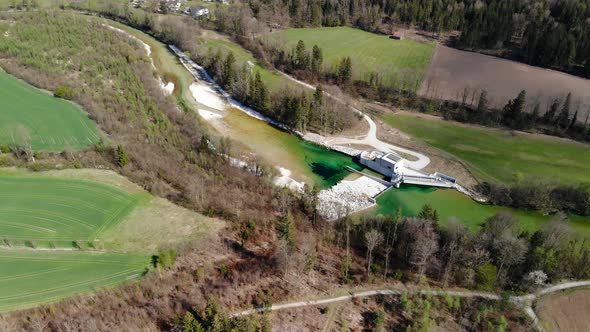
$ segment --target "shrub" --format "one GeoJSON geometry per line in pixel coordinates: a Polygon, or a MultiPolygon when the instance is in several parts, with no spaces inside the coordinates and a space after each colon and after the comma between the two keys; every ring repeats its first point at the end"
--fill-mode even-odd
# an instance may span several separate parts
{"type": "Polygon", "coordinates": [[[73,89],[69,86],[65,85],[61,85],[55,90],[54,95],[55,97],[65,99],[71,100],[74,96],[74,94],[73,89]]]}
{"type": "Polygon", "coordinates": [[[167,268],[171,266],[175,263],[177,254],[175,250],[170,249],[168,250],[164,250],[159,252],[157,256],[153,257],[154,265],[155,267],[160,268],[167,268]]]}
{"type": "Polygon", "coordinates": [[[477,270],[476,279],[478,285],[478,289],[488,291],[493,289],[496,278],[497,270],[496,266],[492,264],[488,263],[483,265],[477,270]]]}
{"type": "Polygon", "coordinates": [[[12,150],[11,149],[8,145],[0,145],[0,153],[11,153],[12,150]]]}

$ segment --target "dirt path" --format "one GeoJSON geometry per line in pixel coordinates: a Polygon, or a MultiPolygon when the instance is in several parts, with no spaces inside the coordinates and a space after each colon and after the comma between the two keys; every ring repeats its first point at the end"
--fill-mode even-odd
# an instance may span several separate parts
{"type": "Polygon", "coordinates": [[[255,308],[232,314],[232,317],[236,317],[253,314],[258,312],[273,311],[310,306],[314,306],[325,305],[338,302],[347,301],[358,298],[362,298],[376,296],[401,296],[406,291],[409,293],[439,296],[448,295],[456,297],[469,298],[482,298],[492,300],[499,300],[500,296],[496,294],[492,293],[461,291],[446,291],[406,288],[408,289],[390,289],[374,290],[352,293],[342,296],[318,300],[312,300],[288,303],[284,304],[274,305],[269,308],[255,308]]]}
{"type": "MultiPolygon", "coordinates": [[[[362,115],[369,125],[369,130],[363,138],[335,137],[324,137],[316,134],[316,141],[318,136],[324,141],[326,145],[367,145],[384,152],[395,152],[409,155],[415,158],[415,160],[408,160],[407,165],[413,169],[420,170],[426,167],[430,163],[430,159],[425,155],[416,151],[397,146],[380,140],[377,136],[377,127],[375,123],[370,117],[353,106],[349,105],[349,106],[354,112],[362,115]]],[[[299,80],[285,73],[281,72],[283,76],[296,83],[309,89],[315,90],[317,88],[309,84],[299,80]]],[[[345,101],[327,92],[323,92],[326,95],[346,105],[345,101]]]]}
{"type": "MultiPolygon", "coordinates": [[[[361,298],[377,296],[400,296],[404,291],[413,294],[419,294],[437,296],[447,296],[466,298],[478,298],[496,301],[501,299],[501,295],[494,293],[466,291],[436,290],[406,287],[407,288],[373,290],[358,292],[353,292],[346,295],[316,300],[301,301],[275,305],[265,308],[263,307],[246,310],[232,314],[231,317],[236,317],[263,312],[297,308],[309,306],[318,306],[361,298]]],[[[546,287],[534,293],[528,294],[521,296],[511,296],[510,301],[521,308],[531,319],[534,326],[538,331],[544,332],[545,330],[532,306],[534,301],[541,297],[555,292],[562,291],[567,289],[590,286],[590,280],[569,282],[546,287]]]]}

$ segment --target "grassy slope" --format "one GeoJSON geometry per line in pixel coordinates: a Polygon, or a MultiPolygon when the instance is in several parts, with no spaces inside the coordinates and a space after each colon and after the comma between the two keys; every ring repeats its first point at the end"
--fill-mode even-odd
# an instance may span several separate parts
{"type": "Polygon", "coordinates": [[[41,150],[60,151],[67,148],[74,149],[84,148],[99,141],[98,131],[94,122],[75,105],[64,100],[56,98],[21,81],[5,73],[0,71],[0,100],[2,104],[0,111],[0,144],[22,143],[22,137],[29,137],[28,140],[34,150],[41,150]]]}
{"type": "Polygon", "coordinates": [[[159,76],[164,78],[168,82],[173,82],[175,85],[174,96],[181,99],[185,102],[196,107],[196,103],[193,98],[189,89],[190,85],[194,80],[192,76],[182,65],[175,55],[168,49],[166,45],[158,41],[154,38],[138,30],[111,20],[103,19],[106,25],[107,24],[123,30],[131,34],[150,46],[151,50],[151,57],[159,76]]]}
{"type": "Polygon", "coordinates": [[[51,302],[79,293],[89,292],[99,287],[111,286],[141,275],[149,263],[149,258],[145,256],[135,256],[103,253],[99,254],[87,252],[36,252],[25,250],[0,250],[0,312],[29,307],[44,303],[51,302]]]}
{"type": "Polygon", "coordinates": [[[508,132],[482,128],[470,127],[432,119],[426,119],[411,115],[393,115],[389,114],[382,117],[386,123],[431,145],[447,152],[464,161],[477,176],[483,179],[511,183],[518,177],[525,176],[534,179],[542,178],[567,183],[590,182],[590,145],[568,142],[553,138],[539,137],[518,133],[513,136],[508,132]]]}
{"type": "Polygon", "coordinates": [[[292,49],[299,40],[303,40],[309,50],[316,44],[323,50],[324,64],[331,65],[337,64],[343,57],[350,56],[352,60],[354,77],[358,79],[367,79],[370,72],[377,72],[382,74],[384,79],[391,78],[402,70],[407,69],[416,70],[423,77],[429,65],[434,51],[434,43],[421,43],[407,39],[400,41],[390,39],[384,35],[379,35],[348,27],[339,27],[335,28],[313,28],[284,30],[272,35],[272,39],[286,40],[288,49],[292,49]]]}
{"type": "MultiPolygon", "coordinates": [[[[402,189],[392,189],[377,198],[378,206],[374,212],[385,215],[395,215],[398,208],[402,207],[402,213],[406,216],[414,216],[418,214],[424,204],[431,204],[438,212],[441,225],[446,225],[449,218],[456,217],[472,231],[477,231],[485,219],[501,211],[508,211],[519,219],[519,225],[522,230],[534,231],[550,220],[551,216],[545,216],[537,212],[529,212],[502,207],[480,204],[454,190],[439,190],[414,186],[402,186],[402,189]]],[[[570,225],[576,234],[590,238],[590,218],[571,215],[570,220],[570,225]]]]}

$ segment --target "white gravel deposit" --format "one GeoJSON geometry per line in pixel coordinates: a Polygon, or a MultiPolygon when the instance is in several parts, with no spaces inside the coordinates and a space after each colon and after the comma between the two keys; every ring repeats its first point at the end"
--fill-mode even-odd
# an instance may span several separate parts
{"type": "Polygon", "coordinates": [[[198,108],[198,112],[201,117],[205,120],[210,121],[208,120],[213,120],[218,119],[223,117],[223,115],[213,112],[207,110],[199,109],[198,108]]]}
{"type": "Polygon", "coordinates": [[[170,95],[174,92],[175,86],[176,85],[172,82],[164,83],[162,80],[161,83],[161,87],[164,92],[165,95],[170,95]]]}
{"type": "Polygon", "coordinates": [[[276,177],[274,180],[275,185],[282,187],[286,187],[296,192],[303,192],[304,187],[304,183],[303,182],[299,182],[295,180],[291,177],[292,172],[288,169],[282,167],[278,167],[278,168],[280,172],[281,176],[276,177]]]}
{"type": "Polygon", "coordinates": [[[320,191],[318,196],[319,200],[318,209],[320,214],[328,220],[335,220],[349,214],[363,210],[375,205],[374,197],[388,188],[387,186],[366,176],[363,176],[353,181],[343,180],[336,185],[329,189],[320,191]]]}
{"type": "Polygon", "coordinates": [[[201,81],[191,83],[190,90],[195,100],[201,104],[216,110],[223,111],[225,108],[225,102],[223,98],[212,88],[208,85],[201,81]]]}

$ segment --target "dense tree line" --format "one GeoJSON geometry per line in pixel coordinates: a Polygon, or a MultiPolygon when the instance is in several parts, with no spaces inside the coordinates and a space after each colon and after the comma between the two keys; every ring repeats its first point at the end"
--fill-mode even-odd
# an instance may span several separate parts
{"type": "Polygon", "coordinates": [[[490,203],[497,205],[513,207],[519,209],[539,211],[553,213],[560,211],[582,215],[590,215],[590,192],[587,185],[553,185],[545,183],[539,183],[532,181],[522,181],[524,182],[513,186],[509,186],[487,182],[482,183],[477,186],[477,190],[490,199],[490,203]]]}
{"type": "Polygon", "coordinates": [[[526,103],[526,91],[521,91],[515,98],[511,100],[501,109],[496,109],[489,106],[487,93],[484,89],[479,93],[479,97],[475,98],[476,94],[471,94],[471,102],[469,92],[465,89],[462,102],[453,102],[449,101],[439,102],[428,101],[423,107],[423,111],[438,111],[447,119],[463,122],[475,123],[487,126],[501,126],[517,130],[535,130],[546,134],[571,138],[577,140],[590,140],[590,110],[584,116],[580,116],[581,108],[573,105],[571,92],[563,99],[556,98],[546,105],[542,105],[538,102],[531,105],[526,103]]]}
{"type": "Polygon", "coordinates": [[[345,106],[338,110],[333,103],[324,103],[324,95],[320,85],[313,93],[301,88],[294,89],[293,86],[285,86],[271,92],[262,79],[259,71],[250,67],[246,62],[240,64],[236,59],[235,55],[231,51],[225,54],[220,49],[207,53],[200,57],[201,62],[205,64],[208,71],[232,96],[259,111],[263,114],[285,124],[295,130],[304,132],[310,130],[325,132],[337,132],[350,126],[354,120],[346,110],[345,106]]]}
{"type": "Polygon", "coordinates": [[[381,31],[383,23],[414,25],[421,29],[438,32],[457,29],[463,21],[465,5],[464,1],[450,0],[428,0],[424,1],[414,0],[323,0],[319,1],[305,0],[249,0],[248,2],[256,15],[264,20],[281,24],[285,21],[278,20],[282,13],[288,13],[291,27],[318,26],[335,26],[352,25],[368,31],[381,31]]]}
{"type": "MultiPolygon", "coordinates": [[[[486,219],[478,232],[474,233],[456,219],[449,220],[446,227],[440,227],[436,211],[426,204],[417,217],[401,218],[401,211],[395,217],[371,217],[362,219],[360,223],[352,225],[349,220],[342,220],[337,227],[339,234],[337,240],[348,254],[353,249],[366,253],[367,263],[365,270],[368,275],[396,275],[397,271],[411,269],[420,279],[427,276],[440,281],[445,285],[454,285],[485,290],[504,289],[529,291],[548,283],[555,282],[565,278],[586,278],[590,276],[590,269],[587,265],[590,261],[590,248],[583,240],[575,239],[569,228],[566,216],[558,212],[548,224],[537,231],[531,232],[522,231],[517,218],[506,212],[499,213],[486,219]]],[[[349,256],[345,253],[341,263],[344,268],[341,274],[342,280],[347,281],[349,272],[349,256]]]]}

